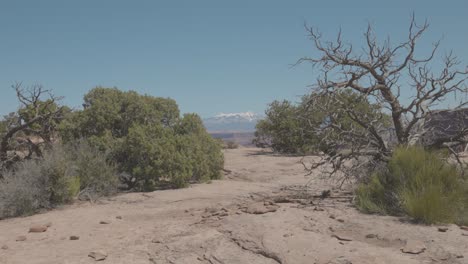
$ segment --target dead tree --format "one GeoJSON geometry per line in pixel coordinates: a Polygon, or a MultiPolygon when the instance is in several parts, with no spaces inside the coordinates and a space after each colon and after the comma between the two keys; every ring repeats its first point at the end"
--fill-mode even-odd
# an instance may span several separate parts
{"type": "Polygon", "coordinates": [[[5,117],[3,121],[4,125],[4,130],[0,135],[0,168],[6,168],[21,158],[17,154],[16,150],[22,150],[26,152],[23,158],[30,158],[34,156],[41,156],[42,154],[40,145],[52,142],[57,122],[63,118],[64,108],[57,105],[59,98],[54,96],[50,91],[45,89],[40,85],[35,85],[23,90],[20,83],[13,86],[20,104],[19,110],[5,117]]]}
{"type": "MultiPolygon", "coordinates": [[[[321,72],[313,89],[309,104],[324,110],[334,109],[321,127],[315,128],[322,138],[322,143],[343,149],[329,155],[321,161],[308,166],[309,170],[327,164],[327,173],[342,172],[344,177],[356,176],[362,167],[373,168],[389,158],[395,145],[405,145],[416,142],[428,132],[422,124],[431,114],[433,110],[443,107],[443,102],[449,99],[461,99],[455,109],[463,108],[468,105],[468,91],[467,86],[468,68],[462,65],[451,52],[443,57],[441,70],[436,73],[431,67],[440,43],[434,43],[432,50],[426,57],[419,58],[415,53],[418,41],[429,26],[427,22],[421,25],[416,24],[413,14],[410,24],[407,41],[393,46],[388,38],[379,43],[370,24],[364,34],[365,48],[357,49],[342,40],[341,30],[334,41],[323,41],[321,33],[313,28],[306,27],[312,42],[321,55],[316,58],[302,58],[298,63],[308,62],[321,72]],[[352,106],[340,98],[339,91],[349,90],[361,96],[381,109],[382,115],[369,115],[352,106]],[[346,127],[336,121],[338,115],[344,116],[353,121],[352,125],[346,127]],[[384,124],[385,114],[389,117],[390,124],[384,124]],[[323,96],[329,99],[324,101],[331,105],[323,105],[323,96]],[[347,169],[343,171],[343,164],[348,164],[347,169]]],[[[449,138],[441,138],[436,142],[438,147],[450,147],[449,141],[467,144],[468,128],[458,130],[456,135],[449,138]]]]}

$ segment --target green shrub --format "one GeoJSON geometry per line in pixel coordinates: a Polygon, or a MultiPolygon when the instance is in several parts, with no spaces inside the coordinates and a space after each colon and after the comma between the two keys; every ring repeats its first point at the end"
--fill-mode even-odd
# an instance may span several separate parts
{"type": "Polygon", "coordinates": [[[339,148],[343,148],[343,145],[337,145],[337,142],[349,142],[350,135],[342,131],[353,131],[353,135],[363,133],[363,128],[349,115],[354,111],[362,114],[370,120],[379,120],[383,126],[390,119],[381,113],[381,109],[379,105],[370,103],[366,98],[350,90],[343,90],[335,95],[337,98],[326,95],[312,94],[303,96],[300,102],[296,104],[287,100],[279,101],[274,101],[270,103],[265,113],[265,118],[257,123],[255,135],[253,142],[257,147],[270,147],[276,152],[292,154],[311,154],[321,151],[330,154],[339,148]],[[352,112],[336,103],[338,102],[346,102],[346,107],[352,107],[352,112]]]}
{"type": "Polygon", "coordinates": [[[78,139],[83,139],[107,154],[106,158],[115,164],[121,176],[121,180],[127,187],[145,191],[149,191],[164,186],[183,187],[192,182],[199,182],[219,178],[223,164],[222,147],[209,136],[200,118],[195,114],[186,114],[181,118],[177,104],[174,100],[167,98],[161,98],[144,95],[131,91],[126,92],[113,88],[105,88],[99,87],[90,91],[85,97],[84,110],[75,112],[66,121],[61,124],[61,137],[66,142],[72,142],[78,139]]]}
{"type": "Polygon", "coordinates": [[[222,154],[220,145],[205,131],[200,118],[195,115],[186,115],[174,129],[155,124],[151,125],[136,125],[129,129],[129,133],[112,154],[119,165],[119,169],[129,175],[125,182],[131,188],[144,191],[149,191],[166,186],[179,188],[186,186],[191,182],[202,182],[220,178],[224,160],[222,154]]]}
{"type": "Polygon", "coordinates": [[[81,196],[93,200],[102,196],[107,196],[115,193],[117,189],[119,181],[118,180],[118,174],[115,166],[106,160],[107,155],[98,150],[85,141],[81,141],[68,146],[68,152],[73,162],[74,173],[79,177],[79,189],[81,196]]]}
{"type": "Polygon", "coordinates": [[[427,151],[420,147],[400,147],[395,150],[386,169],[371,176],[368,182],[360,185],[357,189],[356,206],[364,212],[375,213],[406,214],[418,221],[425,223],[452,222],[463,221],[467,210],[466,205],[468,194],[467,186],[454,166],[445,162],[442,153],[427,151]]]}
{"type": "Polygon", "coordinates": [[[237,149],[239,146],[236,142],[232,141],[228,141],[227,143],[226,141],[225,148],[228,149],[237,149]]]}
{"type": "Polygon", "coordinates": [[[78,194],[80,190],[80,181],[79,176],[75,173],[72,160],[66,148],[61,145],[54,145],[51,150],[45,151],[43,158],[37,161],[42,177],[46,178],[49,183],[48,190],[50,193],[50,200],[51,204],[58,204],[67,203],[73,200],[78,194]]]}

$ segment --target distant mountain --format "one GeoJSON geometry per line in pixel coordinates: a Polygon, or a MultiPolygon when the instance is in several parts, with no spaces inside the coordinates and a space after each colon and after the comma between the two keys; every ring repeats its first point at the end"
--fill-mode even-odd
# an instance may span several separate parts
{"type": "Polygon", "coordinates": [[[213,117],[207,118],[203,120],[205,126],[209,132],[251,132],[255,131],[255,126],[258,121],[263,118],[261,115],[251,112],[245,112],[241,113],[221,113],[213,117]]]}

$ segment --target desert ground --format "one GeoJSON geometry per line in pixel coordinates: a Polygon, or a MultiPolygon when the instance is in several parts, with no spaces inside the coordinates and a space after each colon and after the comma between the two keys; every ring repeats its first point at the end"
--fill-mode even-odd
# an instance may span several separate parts
{"type": "Polygon", "coordinates": [[[333,181],[322,179],[315,174],[306,177],[299,157],[278,156],[255,148],[225,150],[226,165],[225,179],[206,184],[198,184],[185,189],[123,194],[92,203],[81,202],[29,217],[0,220],[0,264],[22,263],[37,264],[94,263],[100,259],[100,263],[188,263],[224,264],[235,263],[327,264],[406,263],[468,263],[468,232],[454,225],[443,226],[429,226],[417,225],[403,218],[360,214],[352,205],[352,197],[348,191],[335,189],[333,181]],[[28,232],[30,228],[39,225],[49,226],[45,232],[28,232]],[[330,197],[321,197],[322,191],[331,190],[330,197]]]}

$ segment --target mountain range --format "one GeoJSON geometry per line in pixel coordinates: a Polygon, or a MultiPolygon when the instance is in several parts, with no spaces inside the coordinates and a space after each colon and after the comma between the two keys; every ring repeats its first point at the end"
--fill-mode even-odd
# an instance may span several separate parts
{"type": "Polygon", "coordinates": [[[220,132],[251,132],[255,131],[255,127],[258,121],[262,119],[264,116],[251,112],[243,112],[239,113],[221,113],[212,117],[203,119],[204,124],[209,133],[220,132]]]}

